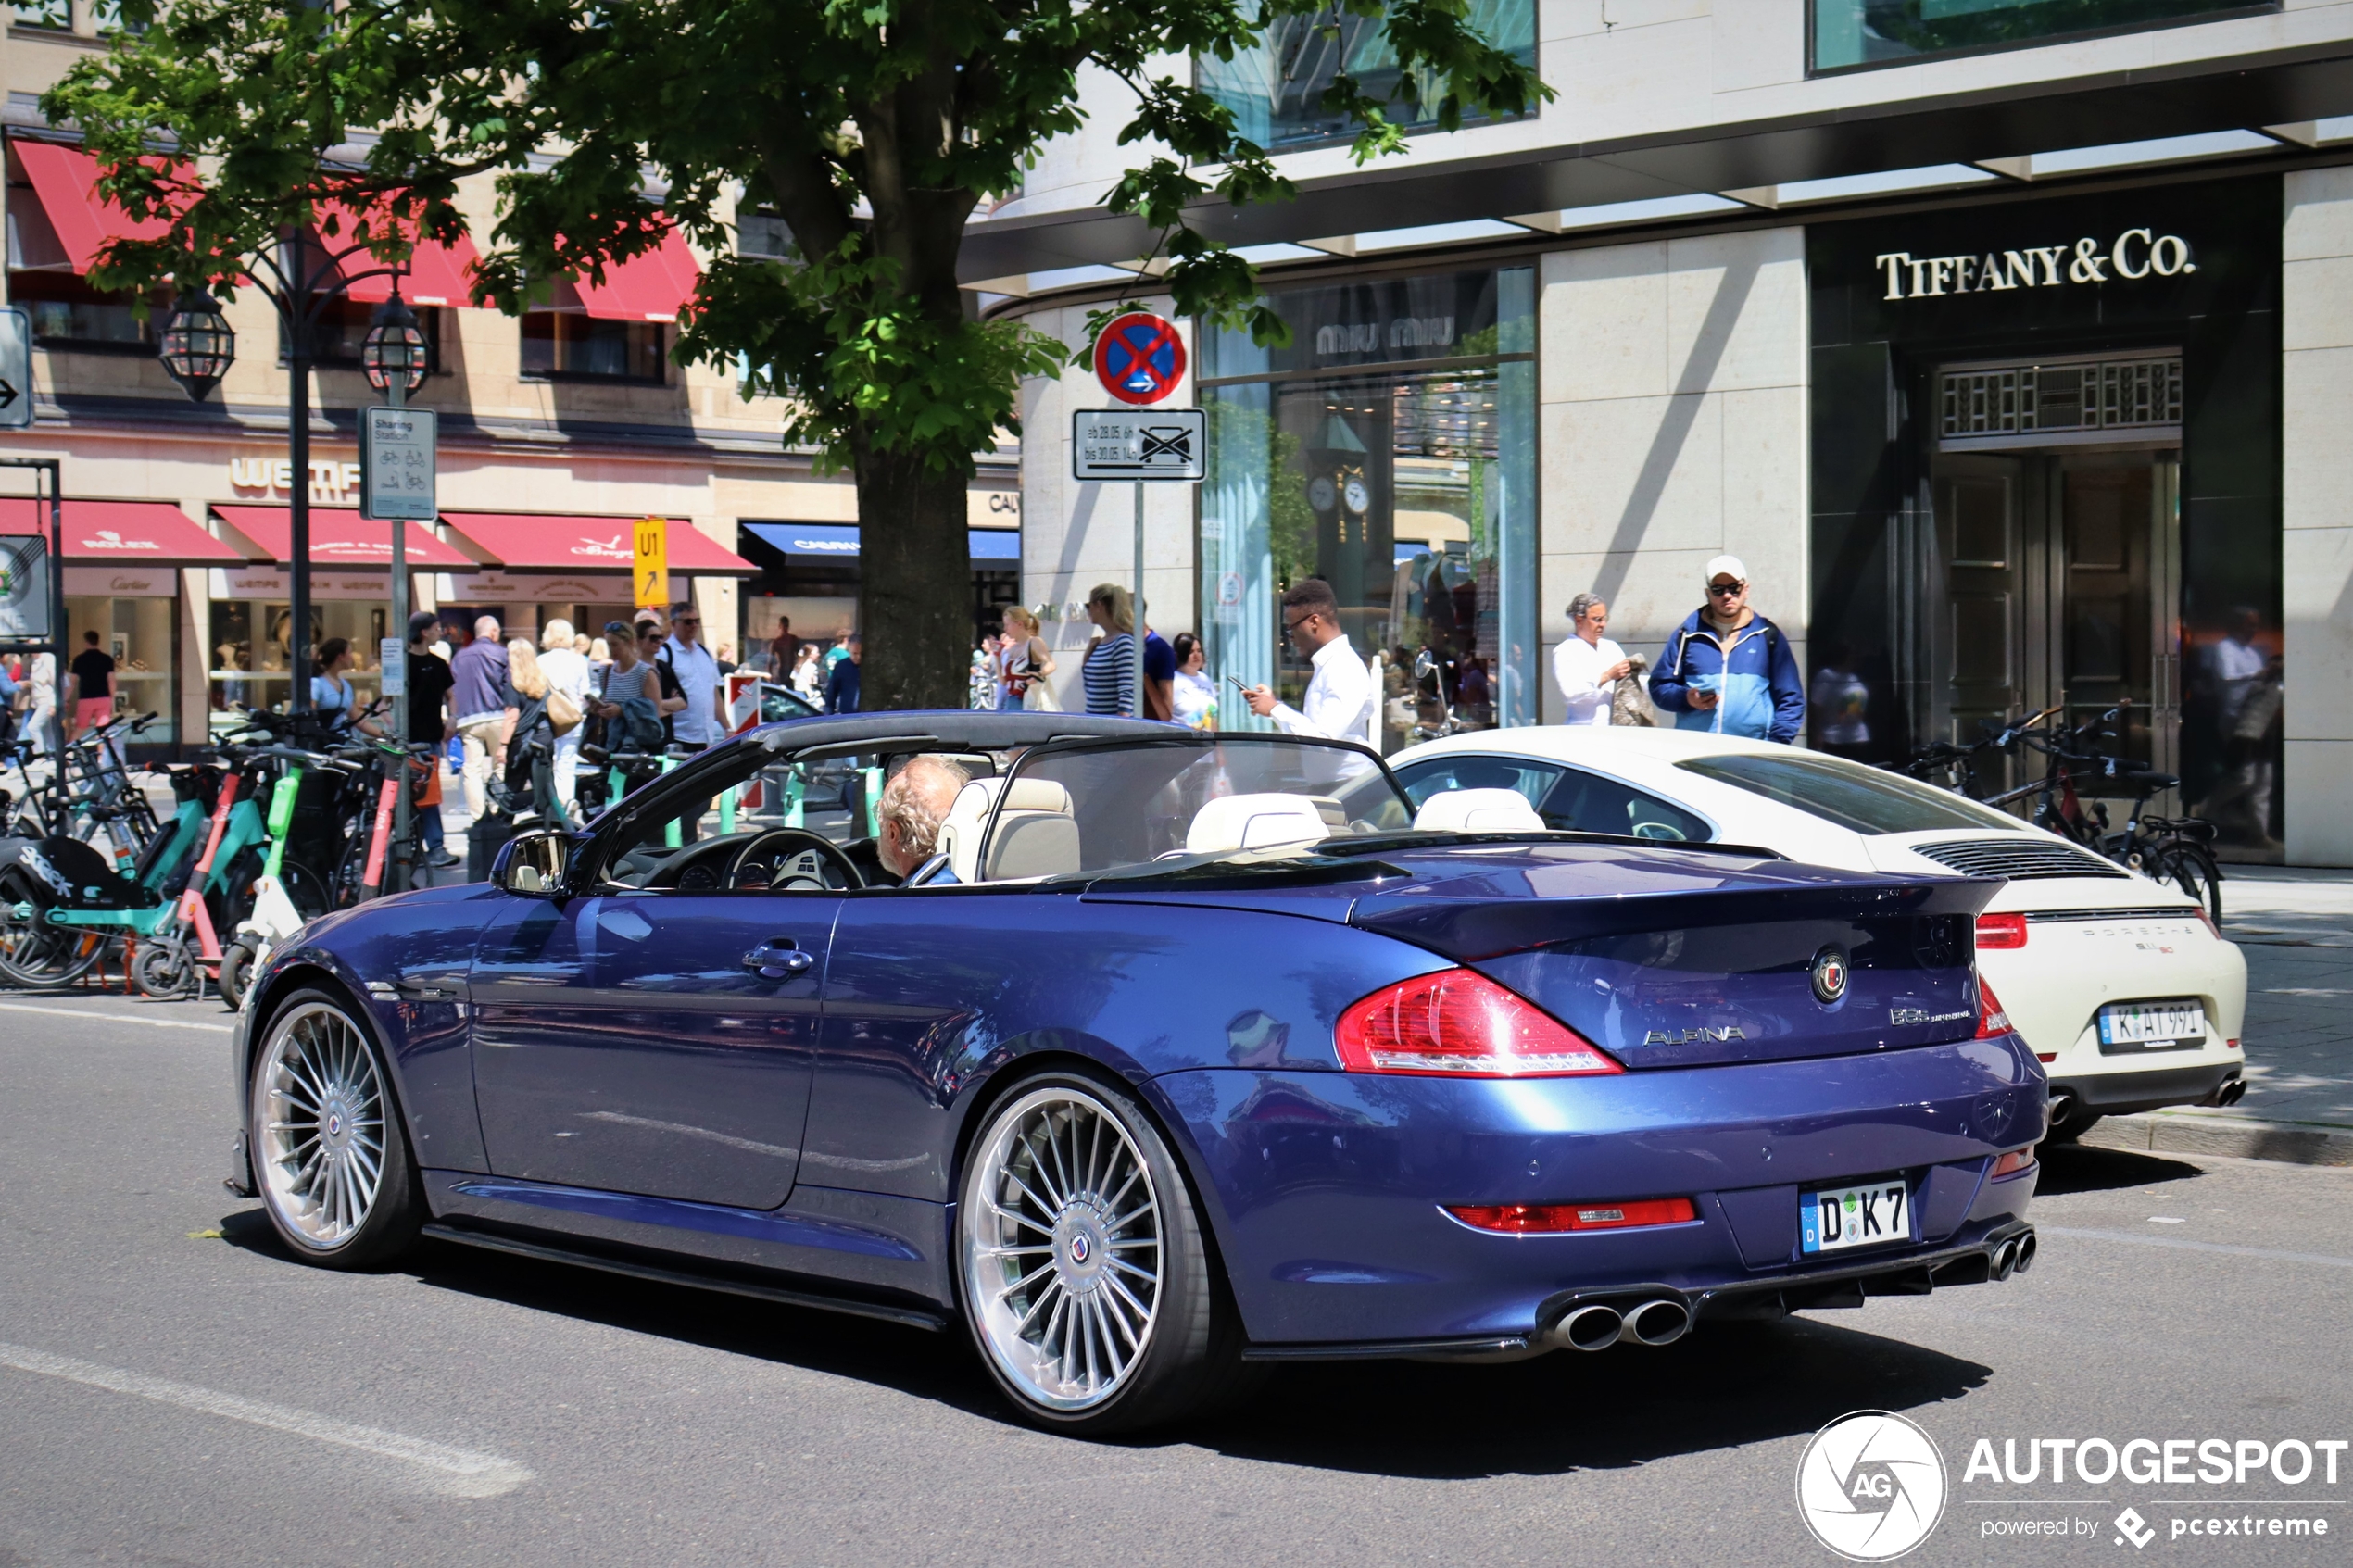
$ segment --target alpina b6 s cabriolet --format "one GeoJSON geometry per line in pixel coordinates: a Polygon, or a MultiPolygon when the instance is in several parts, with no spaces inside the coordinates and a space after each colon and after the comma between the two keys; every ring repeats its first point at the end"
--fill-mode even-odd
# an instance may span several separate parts
{"type": "Polygon", "coordinates": [[[1693,1326],[2004,1278],[2027,1266],[2046,1080],[1975,981],[1971,924],[1997,883],[1827,870],[1751,849],[1553,831],[1511,790],[1442,791],[1416,805],[1371,751],[1340,743],[1051,714],[899,712],[784,722],[744,734],[625,796],[585,832],[519,835],[487,883],[388,898],[313,922],[253,984],[234,1037],[234,1190],[255,1195],[296,1257],[330,1269],[382,1264],[425,1237],[968,1334],[1003,1394],[1038,1425],[1088,1436],[1164,1422],[1237,1394],[1263,1363],[1302,1358],[1513,1355],[1669,1344],[1693,1326]],[[885,781],[917,757],[943,793],[953,808],[917,822],[885,781]]]}

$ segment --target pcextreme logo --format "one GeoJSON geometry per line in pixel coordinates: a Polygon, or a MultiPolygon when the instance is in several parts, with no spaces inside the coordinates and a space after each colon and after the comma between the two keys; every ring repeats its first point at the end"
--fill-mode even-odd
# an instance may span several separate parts
{"type": "Polygon", "coordinates": [[[1818,1430],[1801,1457],[1797,1477],[1797,1499],[1801,1516],[1815,1537],[1831,1551],[1852,1562],[1888,1562],[1910,1552],[1934,1530],[1945,1508],[1947,1482],[1942,1455],[1926,1431],[1907,1419],[1886,1411],[1868,1411],[1844,1414],[1818,1430]]]}

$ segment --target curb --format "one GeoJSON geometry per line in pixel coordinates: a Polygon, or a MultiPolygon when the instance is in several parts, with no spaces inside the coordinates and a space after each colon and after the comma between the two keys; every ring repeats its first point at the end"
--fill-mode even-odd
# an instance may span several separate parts
{"type": "Polygon", "coordinates": [[[2083,1146],[2134,1151],[2214,1155],[2321,1166],[2353,1167],[2353,1130],[2222,1118],[2152,1115],[2108,1116],[2085,1132],[2081,1141],[2083,1146]]]}

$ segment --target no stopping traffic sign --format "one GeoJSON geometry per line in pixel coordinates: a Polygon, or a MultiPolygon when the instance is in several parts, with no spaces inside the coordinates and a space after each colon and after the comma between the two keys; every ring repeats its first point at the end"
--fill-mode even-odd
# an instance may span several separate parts
{"type": "Polygon", "coordinates": [[[1149,312],[1129,312],[1114,318],[1096,339],[1093,363],[1099,382],[1112,396],[1133,407],[1159,403],[1173,395],[1184,375],[1187,358],[1176,323],[1149,312]]]}

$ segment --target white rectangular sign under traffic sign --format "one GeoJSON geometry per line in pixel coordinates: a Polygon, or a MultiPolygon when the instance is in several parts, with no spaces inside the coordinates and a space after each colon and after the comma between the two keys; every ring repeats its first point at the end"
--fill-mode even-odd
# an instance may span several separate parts
{"type": "Polygon", "coordinates": [[[28,312],[14,307],[0,310],[0,428],[24,428],[33,423],[34,406],[31,358],[32,337],[28,312]]]}
{"type": "Polygon", "coordinates": [[[1205,472],[1205,411],[1200,408],[1078,410],[1074,414],[1073,474],[1079,481],[1201,482],[1205,472]]]}
{"type": "Polygon", "coordinates": [[[433,521],[437,515],[436,484],[437,418],[431,410],[377,406],[363,408],[360,431],[361,481],[361,516],[374,520],[433,521]]]}

